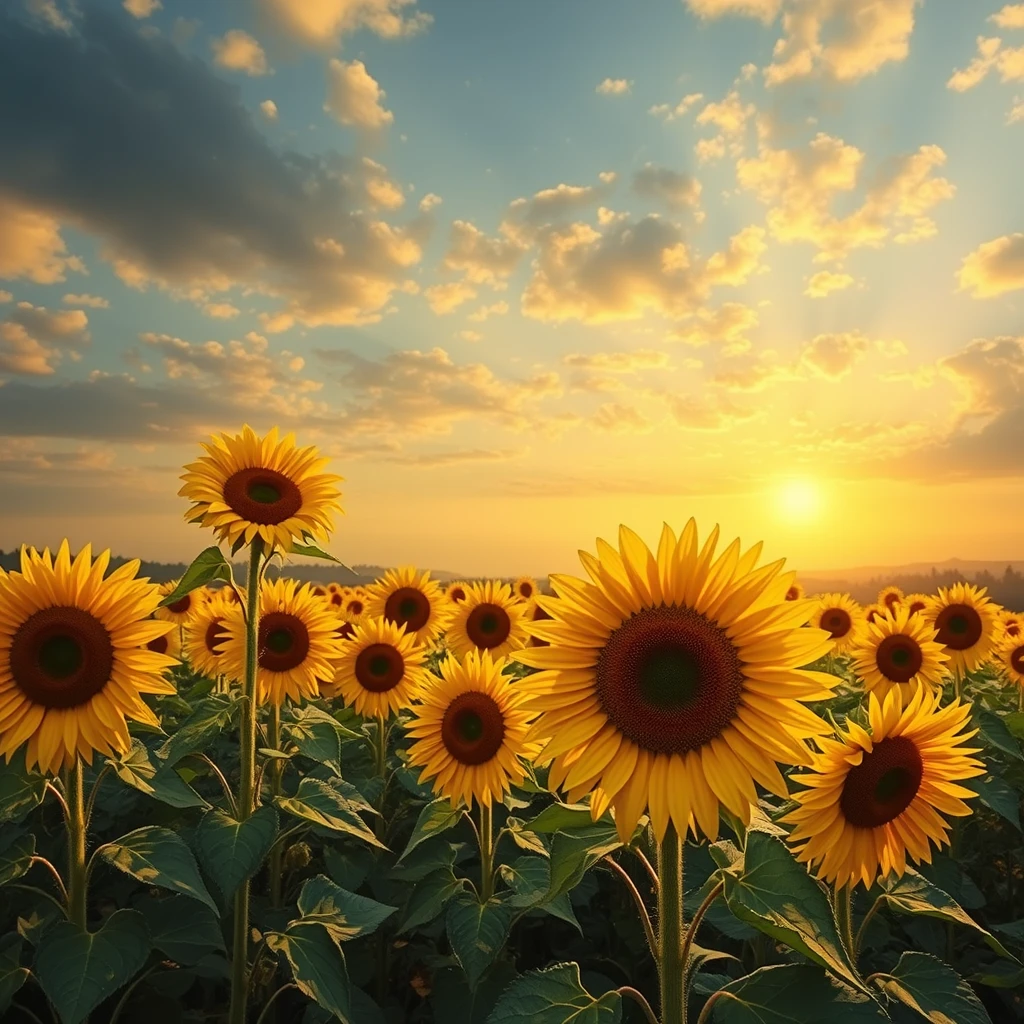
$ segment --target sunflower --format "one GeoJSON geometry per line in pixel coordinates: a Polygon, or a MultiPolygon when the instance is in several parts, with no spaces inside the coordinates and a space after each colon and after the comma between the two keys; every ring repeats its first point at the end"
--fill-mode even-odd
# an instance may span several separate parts
{"type": "Polygon", "coordinates": [[[785,596],[785,600],[790,601],[798,601],[805,598],[805,590],[802,584],[801,584],[794,579],[786,591],[785,596]]]}
{"type": "Polygon", "coordinates": [[[331,581],[326,585],[326,589],[328,593],[333,593],[341,591],[345,589],[341,584],[335,581],[331,581]]]}
{"type": "MultiPolygon", "coordinates": [[[[526,609],[523,614],[522,620],[524,623],[547,620],[551,620],[551,615],[546,611],[534,600],[528,604],[526,609]]],[[[527,642],[527,647],[549,646],[549,642],[534,636],[530,636],[527,642]]]]}
{"type": "Polygon", "coordinates": [[[877,615],[873,622],[866,624],[850,651],[853,671],[868,690],[883,698],[893,688],[907,693],[922,686],[941,688],[943,670],[950,657],[936,640],[936,632],[920,614],[911,615],[906,605],[899,605],[894,615],[877,615]]]}
{"type": "Polygon", "coordinates": [[[296,448],[292,433],[280,440],[276,426],[262,439],[246,425],[240,435],[219,434],[202,445],[207,454],[185,467],[184,484],[178,493],[193,503],[184,518],[212,528],[219,541],[251,544],[258,535],[269,548],[290,549],[293,542],[323,541],[332,528],[330,511],[342,511],[337,500],[341,493],[333,486],[343,478],[323,472],[328,460],[321,457],[315,447],[296,448]]]}
{"type": "Polygon", "coordinates": [[[813,627],[824,629],[830,633],[832,640],[831,654],[835,655],[848,652],[865,624],[863,611],[849,594],[830,593],[819,597],[817,608],[811,618],[810,623],[813,627]]]}
{"type": "Polygon", "coordinates": [[[331,687],[332,695],[339,695],[362,717],[386,717],[408,707],[426,683],[429,674],[424,665],[428,647],[417,642],[414,634],[408,633],[399,625],[378,616],[353,626],[351,637],[345,642],[343,655],[337,664],[331,687]]]}
{"type": "Polygon", "coordinates": [[[131,749],[125,716],[159,728],[159,720],[141,698],[142,693],[174,694],[175,687],[162,677],[165,670],[177,663],[174,658],[147,649],[147,644],[174,629],[172,623],[151,618],[161,597],[157,586],[137,577],[140,561],[127,562],[104,578],[111,554],[106,550],[94,560],[87,544],[72,561],[66,539],[53,559],[48,550],[22,549],[21,570],[0,578],[0,752],[8,759],[27,740],[26,763],[50,774],[72,766],[78,755],[91,765],[93,752],[109,755],[131,749]]]}
{"type": "Polygon", "coordinates": [[[470,585],[464,581],[454,581],[447,584],[444,590],[444,595],[447,600],[454,604],[458,604],[466,599],[470,585]]]}
{"type": "Polygon", "coordinates": [[[902,602],[908,609],[911,614],[920,613],[924,611],[928,604],[929,600],[928,595],[921,593],[914,593],[903,596],[902,602]]]}
{"type": "Polygon", "coordinates": [[[996,637],[998,643],[1008,638],[1016,639],[1024,635],[1024,615],[1001,607],[997,615],[996,637]]]}
{"type": "MultiPolygon", "coordinates": [[[[337,616],[305,586],[300,587],[295,580],[280,579],[264,583],[261,590],[258,637],[257,701],[281,705],[286,696],[294,702],[318,696],[316,679],[333,677],[335,663],[343,653],[345,643],[337,633],[337,616]]],[[[222,623],[221,632],[226,635],[217,645],[221,653],[219,672],[233,679],[243,679],[246,650],[245,623],[240,609],[234,608],[222,623]]]]}
{"type": "MultiPolygon", "coordinates": [[[[157,608],[154,614],[158,618],[182,626],[189,621],[206,599],[204,588],[198,588],[169,605],[157,608]]],[[[159,585],[160,597],[164,598],[175,590],[180,581],[174,580],[159,585]]]]}
{"type": "Polygon", "coordinates": [[[532,577],[526,576],[520,576],[515,579],[511,586],[513,595],[518,599],[527,602],[533,600],[539,591],[536,581],[532,577]]]}
{"type": "Polygon", "coordinates": [[[429,571],[419,574],[414,567],[406,566],[393,570],[389,570],[367,590],[363,612],[370,618],[382,617],[403,627],[406,631],[415,635],[417,643],[428,645],[444,631],[451,616],[450,605],[444,601],[441,590],[437,582],[430,579],[429,571]]]}
{"type": "Polygon", "coordinates": [[[346,617],[352,620],[357,620],[365,614],[367,605],[366,599],[358,595],[353,594],[343,599],[339,602],[335,599],[341,595],[332,595],[330,603],[346,617]]]}
{"type": "Polygon", "coordinates": [[[528,633],[550,642],[550,646],[517,652],[513,659],[543,671],[523,678],[516,687],[531,694],[531,707],[542,712],[529,737],[547,742],[540,757],[553,762],[548,780],[552,787],[566,786],[573,801],[591,792],[591,813],[596,821],[612,805],[620,838],[627,842],[647,807],[659,842],[671,821],[682,838],[689,826],[714,840],[718,833],[720,803],[746,822],[758,798],[754,782],[783,797],[788,791],[775,763],[810,764],[806,738],[826,734],[830,728],[799,701],[830,698],[835,676],[800,668],[829,653],[832,638],[825,630],[804,627],[813,611],[813,601],[786,599],[795,573],[780,574],[782,559],[755,570],[761,543],[742,553],[737,539],[715,560],[718,526],[700,549],[693,518],[678,538],[666,523],[655,556],[634,532],[620,526],[620,552],[599,538],[597,558],[583,551],[580,557],[593,583],[560,574],[549,577],[557,597],[537,597],[554,621],[526,623],[528,633]]]}
{"type": "Polygon", "coordinates": [[[320,584],[315,584],[311,586],[311,591],[313,595],[327,600],[332,592],[326,587],[320,584]]]}
{"type": "Polygon", "coordinates": [[[902,589],[896,585],[888,585],[880,589],[877,600],[877,604],[882,607],[891,612],[899,605],[904,602],[905,598],[902,589]]]}
{"type": "Polygon", "coordinates": [[[884,618],[888,611],[886,607],[877,603],[870,603],[864,607],[864,614],[866,622],[870,624],[875,622],[879,617],[884,618]]]}
{"type": "Polygon", "coordinates": [[[880,702],[874,694],[868,695],[870,733],[850,720],[837,739],[819,738],[822,753],[815,754],[811,773],[792,776],[807,787],[793,796],[799,806],[781,819],[795,825],[789,839],[797,848],[796,859],[816,865],[820,878],[851,887],[861,880],[868,889],[880,875],[905,873],[907,861],[931,863],[933,842],[938,848],[948,843],[949,826],[942,815],[958,817],[972,813],[964,800],[977,794],[958,783],[984,773],[984,764],[970,756],[979,750],[964,745],[978,730],[968,728],[970,706],[955,702],[941,709],[938,705],[940,694],[920,688],[904,703],[904,696],[894,688],[880,702]]]}
{"type": "Polygon", "coordinates": [[[471,650],[488,650],[493,658],[505,657],[513,651],[525,646],[528,636],[523,624],[524,603],[515,599],[508,584],[492,580],[470,586],[465,600],[455,606],[455,613],[446,633],[445,644],[457,657],[461,657],[471,650]]]}
{"type": "Polygon", "coordinates": [[[937,632],[936,640],[951,654],[949,668],[960,677],[974,670],[986,660],[995,643],[998,606],[985,596],[986,589],[963,583],[955,583],[949,588],[938,588],[938,596],[932,599],[922,615],[937,632]]]}
{"type": "Polygon", "coordinates": [[[1011,681],[1024,688],[1024,638],[1019,637],[1005,637],[996,649],[996,653],[1001,667],[1011,681]]]}
{"type": "Polygon", "coordinates": [[[184,650],[189,662],[195,670],[209,678],[214,678],[225,673],[220,646],[229,637],[224,624],[232,613],[232,605],[226,598],[218,596],[208,601],[184,628],[184,650]]]}
{"type": "Polygon", "coordinates": [[[169,632],[165,633],[150,640],[144,645],[146,650],[169,657],[176,660],[181,659],[181,627],[172,627],[169,632]]]}
{"type": "Polygon", "coordinates": [[[405,731],[415,740],[408,750],[409,766],[422,767],[420,782],[433,779],[434,792],[447,798],[454,808],[461,801],[471,808],[473,800],[487,807],[510,791],[510,783],[522,784],[525,774],[521,758],[532,759],[540,748],[526,738],[533,714],[526,705],[525,694],[502,673],[507,663],[505,658],[493,659],[490,652],[472,649],[460,660],[450,655],[440,662],[441,679],[433,676],[421,695],[421,703],[414,707],[414,718],[405,731]]]}

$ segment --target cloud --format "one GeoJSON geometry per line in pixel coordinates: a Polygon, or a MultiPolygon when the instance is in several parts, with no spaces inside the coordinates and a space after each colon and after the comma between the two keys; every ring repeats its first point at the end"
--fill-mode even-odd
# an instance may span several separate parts
{"type": "Polygon", "coordinates": [[[272,100],[268,99],[260,102],[260,110],[265,119],[269,121],[278,121],[278,109],[276,103],[272,100]]]}
{"type": "Polygon", "coordinates": [[[603,172],[599,177],[599,184],[583,186],[561,183],[554,187],[543,189],[528,198],[524,197],[518,198],[510,203],[501,227],[502,234],[526,247],[536,239],[536,229],[543,225],[551,224],[590,208],[610,197],[617,177],[613,172],[603,172]]]}
{"type": "Polygon", "coordinates": [[[509,304],[504,301],[500,301],[490,305],[482,305],[472,313],[468,315],[467,320],[474,322],[484,322],[492,316],[505,316],[509,311],[509,304]]]}
{"type": "Polygon", "coordinates": [[[683,116],[694,106],[704,98],[704,93],[692,93],[684,96],[674,107],[670,104],[658,104],[649,108],[648,113],[662,118],[666,122],[674,120],[683,116]]]}
{"type": "Polygon", "coordinates": [[[958,275],[959,290],[969,290],[974,298],[991,298],[1007,292],[1024,288],[1024,232],[1002,236],[981,245],[963,259],[958,275]]]}
{"type": "Polygon", "coordinates": [[[428,212],[441,204],[443,201],[441,197],[433,193],[428,193],[419,201],[419,209],[424,212],[428,212]]]}
{"type": "Polygon", "coordinates": [[[134,17],[138,19],[144,19],[149,17],[157,10],[162,8],[161,0],[123,0],[123,6],[126,11],[134,17]]]}
{"type": "Polygon", "coordinates": [[[720,394],[701,398],[671,394],[666,397],[670,412],[677,425],[688,429],[715,432],[723,431],[735,425],[749,420],[757,415],[756,411],[739,407],[720,394]]]}
{"type": "Polygon", "coordinates": [[[740,15],[758,18],[768,24],[776,18],[781,7],[782,0],[685,0],[686,5],[692,13],[701,18],[712,19],[728,15],[740,15]]]}
{"type": "MultiPolygon", "coordinates": [[[[53,373],[65,354],[80,358],[78,350],[89,342],[88,319],[82,310],[61,310],[52,312],[43,307],[37,307],[27,302],[19,302],[0,324],[0,374],[14,374],[32,376],[47,376],[53,373]]],[[[5,396],[0,389],[0,400],[5,396]]]]}
{"type": "Polygon", "coordinates": [[[654,370],[663,371],[669,367],[668,353],[649,349],[641,349],[629,352],[571,353],[563,356],[562,363],[570,369],[569,384],[570,390],[578,392],[599,393],[625,390],[625,385],[620,378],[654,370]]]}
{"type": "Polygon", "coordinates": [[[1006,123],[1012,124],[1024,121],[1024,100],[1015,97],[1014,105],[1008,113],[1006,123]]]}
{"type": "Polygon", "coordinates": [[[127,284],[140,289],[152,283],[195,301],[213,301],[215,293],[241,286],[279,301],[268,322],[276,328],[370,323],[378,320],[411,265],[418,261],[430,225],[419,217],[403,228],[388,224],[365,210],[366,180],[380,174],[355,159],[336,155],[312,156],[275,150],[253,123],[235,88],[161,37],[146,39],[122,20],[91,4],[83,10],[76,36],[38,31],[0,14],[0,92],[24,98],[0,108],[0,131],[8,158],[0,162],[0,195],[33,212],[14,237],[37,239],[35,250],[0,243],[0,273],[41,274],[58,281],[70,264],[59,241],[57,217],[100,239],[100,252],[127,284]],[[47,77],[46,90],[33,88],[41,74],[47,77]]]}
{"type": "Polygon", "coordinates": [[[483,340],[483,335],[477,331],[469,330],[461,330],[457,335],[460,339],[471,343],[475,343],[483,340]]]}
{"type": "Polygon", "coordinates": [[[514,270],[528,246],[519,241],[505,237],[491,238],[469,221],[455,220],[452,224],[449,246],[443,260],[445,269],[464,271],[468,281],[478,284],[501,285],[514,270]]]}
{"type": "Polygon", "coordinates": [[[62,301],[65,305],[84,306],[92,308],[109,308],[110,304],[108,300],[102,297],[95,296],[88,294],[72,294],[70,293],[63,296],[62,301]]]}
{"type": "Polygon", "coordinates": [[[365,188],[367,197],[375,208],[380,208],[391,210],[400,208],[405,203],[405,196],[401,186],[388,177],[387,168],[365,156],[362,162],[366,175],[365,188]]]}
{"type": "Polygon", "coordinates": [[[265,53],[257,40],[243,30],[234,29],[227,31],[223,38],[210,40],[214,56],[214,64],[228,70],[241,71],[252,77],[264,76],[270,72],[265,53]]]}
{"type": "Polygon", "coordinates": [[[237,307],[227,302],[218,302],[216,303],[207,303],[203,306],[203,310],[208,316],[218,319],[231,319],[239,315],[240,311],[237,307]]]}
{"type": "Polygon", "coordinates": [[[700,182],[686,174],[648,162],[633,175],[633,190],[642,197],[662,202],[667,207],[673,211],[698,205],[701,192],[700,182]]]}
{"type": "Polygon", "coordinates": [[[965,92],[979,84],[994,70],[998,72],[1002,81],[1024,81],[1024,47],[1002,49],[1002,39],[995,37],[990,38],[978,37],[976,41],[977,55],[967,68],[955,71],[947,83],[947,87],[954,91],[965,92]]]}
{"type": "Polygon", "coordinates": [[[623,434],[641,434],[651,432],[654,428],[654,423],[645,416],[634,406],[618,403],[607,403],[600,406],[591,421],[599,429],[607,432],[623,434]]]}
{"type": "Polygon", "coordinates": [[[990,16],[990,20],[1000,27],[1006,29],[1024,29],[1024,3],[1007,4],[998,12],[990,16]]]}
{"type": "Polygon", "coordinates": [[[294,41],[315,49],[335,49],[343,37],[364,28],[383,38],[391,39],[414,35],[426,29],[433,21],[432,15],[409,9],[416,0],[302,0],[301,4],[292,0],[259,0],[260,13],[276,28],[294,41]]]}
{"type": "Polygon", "coordinates": [[[8,291],[4,290],[0,290],[0,303],[8,303],[12,301],[13,297],[12,293],[8,291]]]}
{"type": "Polygon", "coordinates": [[[411,468],[430,469],[478,463],[496,463],[513,461],[527,454],[529,449],[525,448],[503,449],[481,449],[477,448],[433,453],[426,452],[398,453],[380,456],[380,460],[405,466],[411,468]]]}
{"type": "Polygon", "coordinates": [[[328,90],[324,109],[343,125],[376,130],[394,122],[394,115],[382,105],[387,93],[380,89],[378,82],[368,73],[362,61],[357,60],[347,63],[333,57],[328,64],[328,90]]]}
{"type": "Polygon", "coordinates": [[[477,293],[474,288],[462,281],[456,281],[433,286],[425,290],[424,294],[433,312],[441,315],[450,313],[466,302],[476,297],[477,293]]]}
{"type": "Polygon", "coordinates": [[[674,330],[670,336],[689,345],[701,346],[711,343],[722,343],[724,355],[732,355],[749,350],[751,344],[746,335],[759,324],[759,319],[755,310],[739,302],[727,302],[716,310],[700,309],[696,312],[697,322],[674,330]]]}
{"type": "Polygon", "coordinates": [[[896,231],[903,243],[934,234],[934,224],[927,215],[938,204],[953,197],[956,187],[945,178],[935,177],[933,171],[944,164],[947,156],[939,146],[924,145],[914,152],[890,160],[877,171],[859,206],[846,216],[836,216],[831,209],[836,199],[857,189],[865,153],[839,139],[820,132],[808,146],[794,149],[774,149],[762,142],[756,157],[739,159],[737,163],[737,183],[768,205],[767,225],[779,242],[807,241],[818,247],[817,263],[842,259],[852,248],[879,247],[896,231]]]}
{"type": "Polygon", "coordinates": [[[811,277],[804,292],[807,296],[817,298],[825,297],[832,292],[846,289],[854,283],[854,279],[851,275],[841,272],[833,272],[824,270],[816,273],[811,277]]]}
{"type": "Polygon", "coordinates": [[[869,350],[871,346],[870,340],[857,331],[837,334],[819,334],[803,348],[798,361],[798,368],[807,369],[812,376],[817,376],[836,381],[849,374],[854,366],[869,350]]]}
{"type": "Polygon", "coordinates": [[[740,98],[738,91],[733,88],[722,101],[707,103],[695,118],[698,125],[714,125],[726,136],[738,136],[744,131],[749,120],[757,112],[752,104],[744,104],[740,98]]]}
{"type": "Polygon", "coordinates": [[[67,247],[61,235],[59,221],[12,196],[0,193],[0,278],[27,278],[39,284],[49,284],[64,281],[69,270],[84,272],[84,266],[79,257],[67,255],[67,247]]]}
{"type": "Polygon", "coordinates": [[[633,84],[632,80],[605,78],[595,89],[596,92],[603,95],[621,95],[629,93],[633,84]]]}

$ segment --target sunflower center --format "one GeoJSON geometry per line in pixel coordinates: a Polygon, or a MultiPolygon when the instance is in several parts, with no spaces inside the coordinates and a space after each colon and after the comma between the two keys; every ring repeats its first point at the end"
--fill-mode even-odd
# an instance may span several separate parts
{"type": "Polygon", "coordinates": [[[899,595],[895,593],[890,593],[885,596],[884,603],[889,610],[893,610],[899,602],[899,595]]]}
{"type": "Polygon", "coordinates": [[[1021,628],[1017,622],[1006,624],[1005,631],[1008,636],[1015,637],[1020,636],[1021,628]]]}
{"type": "Polygon", "coordinates": [[[148,642],[146,646],[148,650],[160,654],[166,654],[169,648],[169,643],[167,635],[155,638],[148,642]]]}
{"type": "Polygon", "coordinates": [[[484,602],[473,608],[466,621],[466,633],[471,642],[479,649],[494,649],[506,641],[511,631],[511,621],[505,609],[498,605],[484,602]]]}
{"type": "Polygon", "coordinates": [[[356,658],[355,671],[356,679],[364,689],[374,693],[382,693],[391,690],[401,682],[405,674],[405,666],[404,659],[399,651],[389,644],[378,643],[369,645],[361,651],[356,658]]]}
{"type": "Polygon", "coordinates": [[[519,594],[524,598],[529,599],[533,594],[533,588],[531,584],[525,582],[520,584],[519,588],[519,594]]]}
{"type": "Polygon", "coordinates": [[[83,609],[63,606],[43,609],[30,615],[13,636],[9,652],[9,665],[14,684],[34,703],[50,708],[72,708],[86,703],[109,683],[114,661],[114,651],[109,632],[104,624],[83,609]]]}
{"type": "Polygon", "coordinates": [[[385,602],[384,618],[404,628],[406,632],[416,632],[425,626],[430,618],[431,606],[428,597],[416,587],[401,587],[394,591],[385,602]]]}
{"type": "Polygon", "coordinates": [[[638,611],[611,633],[598,658],[595,670],[595,690],[603,710],[623,735],[648,751],[669,753],[696,750],[721,733],[735,715],[743,690],[743,675],[737,651],[723,630],[692,608],[663,606],[638,611]]]}
{"type": "Polygon", "coordinates": [[[362,614],[364,607],[363,602],[357,599],[353,599],[349,603],[346,610],[351,614],[357,616],[362,614]]]}
{"type": "Polygon", "coordinates": [[[795,586],[791,586],[787,591],[785,599],[790,601],[799,599],[800,595],[799,589],[795,586]]]}
{"type": "Polygon", "coordinates": [[[242,519],[248,522],[261,525],[277,525],[294,516],[302,507],[302,496],[296,484],[285,475],[275,470],[262,468],[248,468],[237,471],[228,478],[223,487],[224,502],[242,519]]]}
{"type": "Polygon", "coordinates": [[[228,638],[228,634],[221,629],[224,620],[220,618],[215,618],[209,623],[204,636],[204,643],[207,650],[211,655],[218,656],[221,652],[216,649],[217,645],[228,638]]]}
{"type": "Polygon", "coordinates": [[[501,748],[505,732],[504,717],[498,704],[487,694],[477,691],[466,691],[454,698],[446,710],[441,727],[442,740],[449,754],[457,761],[465,765],[480,765],[492,759],[501,748]]]}
{"type": "Polygon", "coordinates": [[[287,612],[272,612],[262,617],[259,623],[259,653],[258,658],[260,667],[268,671],[285,672],[300,666],[308,655],[310,644],[308,630],[303,622],[299,617],[287,612]]]}
{"type": "Polygon", "coordinates": [[[832,639],[838,639],[847,635],[852,627],[852,618],[845,609],[837,608],[827,609],[821,617],[821,626],[830,632],[832,639]]]}
{"type": "Polygon", "coordinates": [[[926,606],[924,602],[920,601],[913,601],[909,606],[909,613],[912,614],[918,613],[924,610],[926,606]]]}
{"type": "Polygon", "coordinates": [[[922,758],[914,742],[903,736],[885,738],[873,745],[872,751],[864,753],[861,763],[850,768],[847,774],[840,800],[840,806],[845,819],[854,827],[875,828],[884,825],[896,818],[913,802],[921,783],[923,772],[922,758]]]}
{"type": "Polygon", "coordinates": [[[184,614],[189,610],[191,603],[191,595],[187,594],[185,596],[174,602],[166,606],[168,610],[176,614],[184,614]]]}
{"type": "Polygon", "coordinates": [[[905,683],[915,676],[922,667],[923,657],[919,644],[913,638],[900,634],[894,634],[884,638],[876,649],[876,664],[879,671],[892,682],[905,683]]]}
{"type": "Polygon", "coordinates": [[[1020,674],[1024,675],[1024,647],[1018,646],[1013,651],[1010,657],[1010,663],[1013,669],[1020,674]]]}
{"type": "Polygon", "coordinates": [[[466,596],[465,591],[460,587],[455,587],[448,591],[448,594],[451,600],[458,602],[464,600],[466,596]]]}
{"type": "Polygon", "coordinates": [[[968,605],[954,604],[945,606],[936,618],[935,625],[937,632],[936,641],[946,647],[960,651],[970,649],[980,640],[983,630],[982,620],[976,609],[968,605]]]}

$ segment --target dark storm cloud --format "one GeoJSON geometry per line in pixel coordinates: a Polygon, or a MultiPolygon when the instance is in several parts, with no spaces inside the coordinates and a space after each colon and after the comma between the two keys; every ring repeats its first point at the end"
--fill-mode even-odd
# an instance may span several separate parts
{"type": "MultiPolygon", "coordinates": [[[[114,255],[142,267],[147,273],[174,282],[227,278],[286,295],[298,316],[344,307],[357,311],[383,306],[392,282],[411,259],[408,250],[396,256],[396,238],[375,228],[370,217],[353,211],[366,205],[366,180],[380,174],[359,160],[335,155],[314,159],[274,150],[259,132],[234,87],[216,77],[205,63],[180,51],[163,36],[142,36],[127,16],[86,5],[72,32],[60,32],[18,16],[10,4],[0,4],[0,190],[102,237],[114,255]],[[363,277],[377,280],[377,288],[369,295],[363,277]],[[334,238],[339,245],[324,246],[324,237],[334,238]]],[[[427,226],[421,218],[414,224],[417,239],[427,226]]]]}

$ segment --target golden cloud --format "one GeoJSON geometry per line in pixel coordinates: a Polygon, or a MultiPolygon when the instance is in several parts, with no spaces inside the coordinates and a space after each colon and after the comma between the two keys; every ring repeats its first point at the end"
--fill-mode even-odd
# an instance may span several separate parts
{"type": "Polygon", "coordinates": [[[959,290],[969,290],[974,298],[989,298],[998,296],[1007,292],[1024,288],[1024,232],[1002,236],[981,245],[963,259],[958,275],[959,290]]]}

